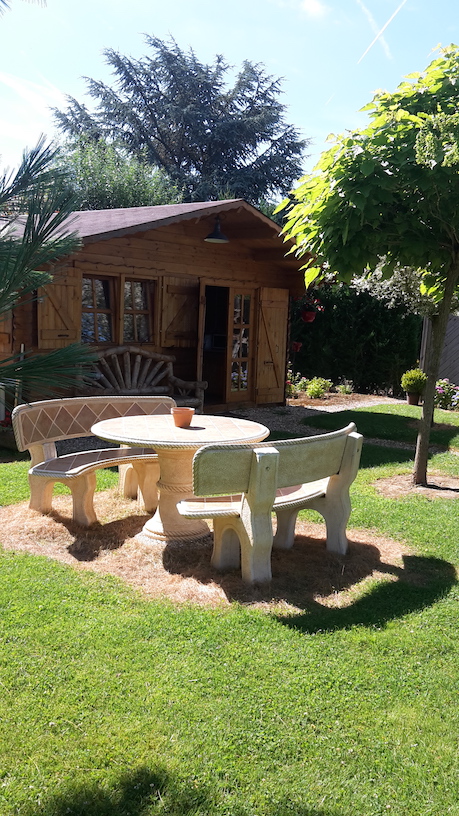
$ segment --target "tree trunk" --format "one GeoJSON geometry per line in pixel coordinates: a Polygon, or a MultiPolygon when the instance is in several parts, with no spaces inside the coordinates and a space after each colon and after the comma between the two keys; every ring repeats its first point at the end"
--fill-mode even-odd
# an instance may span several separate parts
{"type": "Polygon", "coordinates": [[[417,485],[427,485],[427,469],[430,434],[433,420],[434,408],[435,389],[446,332],[446,328],[451,309],[452,300],[459,278],[459,256],[455,255],[446,279],[443,298],[439,305],[438,313],[431,318],[431,334],[430,347],[427,354],[427,381],[424,393],[423,407],[417,440],[413,476],[413,483],[417,485]]]}

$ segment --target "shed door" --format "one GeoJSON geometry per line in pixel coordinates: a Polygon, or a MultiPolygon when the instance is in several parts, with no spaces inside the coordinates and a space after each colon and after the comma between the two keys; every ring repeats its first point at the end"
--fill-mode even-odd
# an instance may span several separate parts
{"type": "Polygon", "coordinates": [[[261,288],[259,292],[257,365],[256,374],[256,403],[284,402],[287,349],[287,338],[289,299],[289,290],[270,288],[261,288]]]}
{"type": "Polygon", "coordinates": [[[81,302],[81,282],[75,276],[58,277],[51,283],[39,290],[39,297],[37,314],[38,322],[38,349],[50,349],[61,348],[78,341],[80,337],[81,302]]]}
{"type": "Polygon", "coordinates": [[[172,346],[185,348],[196,347],[197,343],[198,329],[199,280],[194,278],[167,277],[163,279],[161,326],[161,347],[168,347],[172,346]]]}

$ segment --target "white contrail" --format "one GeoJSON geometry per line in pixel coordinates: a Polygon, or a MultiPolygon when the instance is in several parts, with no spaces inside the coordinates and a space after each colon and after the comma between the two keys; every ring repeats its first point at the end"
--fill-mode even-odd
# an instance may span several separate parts
{"type": "MultiPolygon", "coordinates": [[[[361,8],[363,12],[367,18],[374,33],[376,34],[380,31],[377,23],[373,16],[368,8],[364,5],[363,0],[356,0],[357,3],[361,8]]],[[[392,55],[390,51],[389,47],[384,37],[379,35],[380,37],[380,42],[385,52],[388,59],[392,59],[392,55]]]]}
{"type": "Polygon", "coordinates": [[[385,24],[377,34],[371,43],[362,55],[356,64],[359,64],[367,54],[373,46],[381,37],[386,29],[389,25],[405,4],[408,0],[403,0],[398,7],[385,24]]]}

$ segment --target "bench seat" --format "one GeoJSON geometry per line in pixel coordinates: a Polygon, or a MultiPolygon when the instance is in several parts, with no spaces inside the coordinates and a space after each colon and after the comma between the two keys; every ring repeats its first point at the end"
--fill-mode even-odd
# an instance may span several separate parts
{"type": "MultiPolygon", "coordinates": [[[[209,512],[212,513],[212,517],[239,516],[241,508],[242,494],[220,497],[195,498],[182,502],[180,508],[182,515],[186,514],[187,518],[205,519],[209,518],[209,512]]],[[[323,479],[312,483],[277,489],[273,507],[274,511],[288,508],[295,509],[304,509],[312,499],[322,497],[326,495],[327,480],[323,479]]]]}
{"type": "Polygon", "coordinates": [[[31,468],[29,472],[33,475],[40,476],[54,477],[58,480],[62,475],[69,479],[78,477],[85,473],[99,469],[113,467],[137,460],[142,461],[148,461],[155,453],[153,449],[130,448],[120,448],[99,449],[90,451],[75,452],[47,460],[31,468]]]}

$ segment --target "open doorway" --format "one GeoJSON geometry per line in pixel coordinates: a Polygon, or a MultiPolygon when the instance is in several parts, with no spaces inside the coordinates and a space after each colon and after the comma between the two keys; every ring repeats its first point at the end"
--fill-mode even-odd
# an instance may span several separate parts
{"type": "Polygon", "coordinates": [[[202,377],[208,382],[208,388],[206,392],[206,403],[223,404],[226,400],[227,347],[229,290],[227,287],[206,285],[205,290],[205,312],[202,377]]]}

